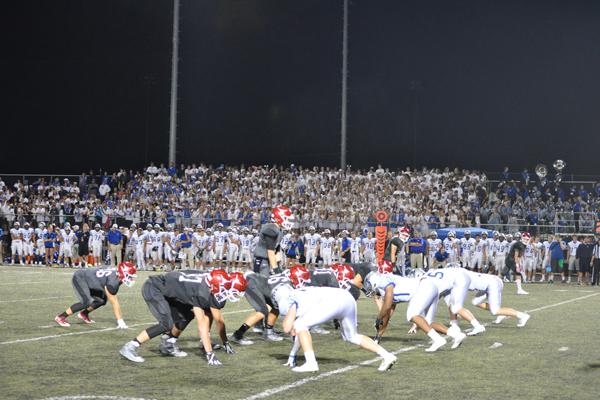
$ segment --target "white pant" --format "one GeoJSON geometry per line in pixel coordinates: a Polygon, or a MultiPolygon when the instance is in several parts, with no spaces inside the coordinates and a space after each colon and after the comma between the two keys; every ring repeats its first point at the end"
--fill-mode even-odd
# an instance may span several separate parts
{"type": "Polygon", "coordinates": [[[11,252],[12,256],[15,256],[17,253],[19,257],[23,257],[23,244],[21,240],[12,240],[11,247],[11,252]]]}
{"type": "Polygon", "coordinates": [[[34,252],[34,246],[32,242],[23,242],[23,254],[26,256],[33,256],[34,252]]]}
{"type": "Polygon", "coordinates": [[[162,244],[153,244],[151,253],[150,253],[152,260],[156,262],[161,261],[162,249],[162,244]],[[156,250],[153,249],[157,248],[156,249],[156,250]]]}
{"type": "Polygon", "coordinates": [[[535,267],[535,258],[531,257],[525,257],[523,263],[523,267],[526,272],[534,271],[535,267]]]}
{"type": "Polygon", "coordinates": [[[92,243],[92,255],[95,257],[101,257],[102,249],[102,243],[99,243],[96,242],[92,243]]]}
{"type": "Polygon", "coordinates": [[[505,266],[505,255],[503,254],[499,255],[495,255],[497,256],[494,258],[494,267],[496,271],[503,271],[503,270],[505,266]]]}
{"type": "Polygon", "coordinates": [[[464,307],[464,303],[468,292],[471,281],[465,270],[465,273],[457,276],[455,280],[452,288],[449,295],[446,296],[445,299],[446,304],[450,307],[450,311],[455,314],[459,311],[464,307]]]}
{"type": "Polygon", "coordinates": [[[351,263],[358,263],[360,260],[360,253],[358,251],[354,251],[352,252],[351,253],[351,263]]]}
{"type": "Polygon", "coordinates": [[[205,249],[204,249],[202,257],[203,262],[207,263],[211,263],[213,260],[213,253],[212,249],[207,248],[205,249]]]}
{"type": "Polygon", "coordinates": [[[252,256],[249,248],[242,248],[240,255],[240,259],[239,257],[240,262],[244,263],[248,263],[252,261],[252,256]]]}
{"type": "Polygon", "coordinates": [[[473,269],[477,267],[481,269],[484,267],[483,260],[483,253],[474,253],[472,257],[471,258],[470,263],[471,269],[473,269]]]}
{"type": "Polygon", "coordinates": [[[321,252],[321,256],[323,261],[323,265],[326,266],[331,265],[332,261],[332,254],[331,250],[324,250],[321,252]]]}
{"type": "Polygon", "coordinates": [[[135,252],[135,256],[136,264],[138,269],[145,269],[145,253],[143,247],[136,247],[135,252]]]}
{"type": "Polygon", "coordinates": [[[306,253],[306,263],[308,264],[312,264],[316,263],[317,255],[316,249],[314,248],[307,248],[306,253]]]}
{"type": "Polygon", "coordinates": [[[175,260],[175,256],[173,255],[172,248],[168,245],[163,245],[163,259],[170,262],[175,260]]]}
{"type": "Polygon", "coordinates": [[[411,322],[412,318],[416,316],[421,316],[425,318],[429,324],[431,324],[437,308],[438,292],[437,288],[433,282],[429,279],[423,278],[420,282],[416,292],[411,299],[408,304],[406,316],[408,322],[411,322]]]}
{"type": "Polygon", "coordinates": [[[62,253],[63,257],[70,258],[74,257],[73,256],[73,250],[72,245],[64,244],[60,247],[62,248],[62,253]]]}
{"type": "Polygon", "coordinates": [[[365,263],[366,262],[373,262],[375,259],[375,255],[374,251],[370,250],[366,250],[363,255],[365,263]]]}
{"type": "Polygon", "coordinates": [[[309,296],[318,297],[319,301],[310,301],[305,304],[301,301],[298,305],[298,310],[302,307],[311,307],[299,316],[294,323],[294,328],[297,332],[309,330],[312,327],[334,319],[338,319],[341,325],[341,335],[344,340],[358,345],[363,337],[357,333],[357,310],[356,302],[352,296],[347,290],[335,288],[321,287],[313,287],[308,289],[309,296]]]}
{"type": "Polygon", "coordinates": [[[193,267],[194,265],[194,260],[193,251],[191,247],[186,247],[188,248],[182,248],[183,256],[182,262],[181,264],[181,268],[184,269],[189,265],[189,267],[193,267]]]}
{"type": "Polygon", "coordinates": [[[502,296],[503,284],[502,280],[498,276],[494,276],[493,282],[489,286],[487,290],[486,295],[474,298],[471,302],[475,305],[481,304],[483,301],[487,300],[489,310],[492,315],[496,315],[501,307],[502,301],[502,296]]]}
{"type": "Polygon", "coordinates": [[[579,270],[578,262],[575,256],[570,256],[568,262],[568,270],[570,271],[574,271],[579,270]]]}
{"type": "Polygon", "coordinates": [[[234,244],[230,244],[228,247],[227,252],[227,260],[230,262],[236,262],[238,257],[239,248],[238,246],[234,244]]]}
{"type": "Polygon", "coordinates": [[[219,260],[223,260],[223,258],[224,246],[220,245],[222,246],[215,246],[214,253],[214,259],[219,260]]]}
{"type": "Polygon", "coordinates": [[[469,253],[463,253],[461,257],[462,264],[464,268],[468,268],[471,269],[472,261],[471,262],[472,255],[469,253]]]}

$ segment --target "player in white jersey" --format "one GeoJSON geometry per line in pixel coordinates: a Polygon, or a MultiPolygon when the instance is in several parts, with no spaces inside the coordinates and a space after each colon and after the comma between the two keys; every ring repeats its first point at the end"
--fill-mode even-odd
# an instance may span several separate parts
{"type": "Polygon", "coordinates": [[[17,257],[19,257],[19,263],[24,266],[23,251],[23,243],[21,230],[19,222],[14,222],[14,227],[10,229],[11,241],[11,264],[17,264],[17,257]]]}
{"type": "Polygon", "coordinates": [[[71,266],[73,265],[73,246],[76,240],[76,235],[71,229],[71,227],[67,225],[64,230],[61,230],[61,240],[62,254],[62,258],[61,262],[65,265],[67,265],[67,259],[68,261],[68,265],[71,266]]]}
{"type": "Polygon", "coordinates": [[[205,267],[212,263],[214,259],[214,238],[213,229],[211,228],[207,228],[206,231],[206,247],[203,253],[203,257],[202,258],[203,264],[205,267]]]}
{"type": "Polygon", "coordinates": [[[470,230],[466,230],[464,233],[464,237],[460,239],[461,259],[462,264],[463,268],[472,269],[472,260],[473,252],[475,245],[475,240],[471,236],[470,230]]]}
{"type": "Polygon", "coordinates": [[[174,270],[177,255],[176,240],[176,234],[174,226],[170,224],[166,226],[166,230],[162,234],[162,255],[163,263],[170,266],[170,270],[174,270]]]}
{"type": "Polygon", "coordinates": [[[458,322],[457,315],[459,315],[473,326],[472,330],[468,335],[476,335],[485,331],[485,327],[477,320],[471,312],[464,307],[464,303],[468,293],[470,284],[470,279],[468,271],[460,267],[460,263],[451,263],[446,268],[429,270],[426,275],[436,284],[440,297],[444,297],[445,301],[448,306],[451,317],[451,325],[456,325],[458,329],[458,322]]]}
{"type": "Polygon", "coordinates": [[[442,241],[438,237],[437,233],[435,230],[430,233],[430,238],[427,239],[427,246],[428,268],[432,268],[435,263],[435,254],[438,250],[440,245],[442,245],[442,241]]]}
{"type": "Polygon", "coordinates": [[[146,270],[145,257],[146,249],[149,245],[146,236],[141,226],[137,226],[136,230],[131,236],[130,241],[134,249],[135,253],[135,259],[136,265],[138,270],[146,270]]]}
{"type": "Polygon", "coordinates": [[[487,271],[491,270],[493,266],[493,259],[492,254],[493,244],[496,239],[497,239],[498,233],[499,232],[495,231],[494,230],[493,237],[488,237],[488,235],[487,231],[483,231],[481,235],[482,235],[482,240],[486,242],[485,246],[486,248],[486,258],[484,259],[484,263],[487,267],[487,271]]]}
{"type": "Polygon", "coordinates": [[[31,228],[28,222],[25,222],[23,228],[22,227],[21,232],[23,243],[23,253],[25,260],[27,264],[31,264],[34,253],[35,232],[33,228],[31,228]]]}
{"type": "MultiPolygon", "coordinates": [[[[568,248],[568,270],[567,275],[568,273],[567,283],[571,283],[571,276],[573,272],[579,272],[578,260],[576,255],[578,247],[582,243],[578,239],[577,235],[572,235],[572,240],[567,244],[568,248]]],[[[567,268],[563,269],[567,271],[567,268]]]]}
{"type": "Polygon", "coordinates": [[[253,236],[251,250],[251,252],[253,255],[256,248],[260,238],[259,233],[257,229],[252,229],[251,233],[252,233],[253,236]]]}
{"type": "MultiPolygon", "coordinates": [[[[290,242],[292,234],[288,232],[284,234],[282,238],[279,246],[281,255],[281,262],[284,269],[287,269],[288,265],[287,264],[287,259],[286,254],[289,247],[290,242]]],[[[244,228],[242,229],[246,229],[245,235],[246,234],[250,233],[249,232],[248,228],[244,228]]],[[[242,255],[240,252],[240,263],[242,260],[242,255]]],[[[242,241],[241,237],[239,241],[242,241]]]]}
{"type": "Polygon", "coordinates": [[[369,231],[366,238],[363,241],[362,253],[364,262],[374,263],[376,258],[375,255],[376,239],[373,235],[373,233],[369,231]]]}
{"type": "Polygon", "coordinates": [[[192,235],[192,252],[194,256],[195,261],[194,262],[197,269],[203,268],[203,257],[206,250],[208,241],[208,237],[205,230],[201,225],[197,225],[196,230],[192,235]]]}
{"type": "Polygon", "coordinates": [[[145,234],[146,244],[145,251],[145,255],[146,263],[149,268],[155,269],[156,265],[154,263],[154,253],[159,250],[154,247],[157,240],[157,233],[152,225],[148,224],[145,234]]]}
{"type": "Polygon", "coordinates": [[[235,227],[232,227],[230,231],[227,234],[227,259],[228,271],[237,270],[237,266],[239,253],[239,244],[240,246],[239,236],[235,227]]]}
{"type": "Polygon", "coordinates": [[[368,274],[363,285],[363,289],[368,296],[376,295],[382,299],[382,304],[375,325],[377,331],[376,342],[380,340],[388,324],[392,313],[397,303],[408,302],[406,317],[407,321],[413,323],[433,340],[433,344],[424,351],[433,352],[446,344],[446,340],[439,333],[450,335],[454,340],[452,348],[458,347],[467,336],[456,326],[449,330],[443,325],[432,321],[435,315],[439,293],[435,284],[432,280],[425,277],[413,278],[402,277],[391,273],[391,265],[387,263],[380,263],[379,272],[372,272],[368,274]]]}
{"type": "Polygon", "coordinates": [[[320,254],[322,258],[323,267],[328,267],[332,265],[332,260],[333,250],[335,242],[335,238],[332,237],[329,229],[325,229],[323,232],[323,236],[320,239],[319,244],[319,248],[320,254]]]}
{"type": "Polygon", "coordinates": [[[448,262],[458,262],[459,260],[460,250],[459,241],[456,237],[456,233],[454,231],[450,231],[447,236],[443,241],[443,245],[445,249],[446,253],[448,253],[448,262]]]}
{"type": "Polygon", "coordinates": [[[163,240],[164,232],[159,224],[154,224],[155,235],[153,245],[153,250],[152,255],[154,263],[156,266],[164,269],[163,256],[163,240]]]}
{"type": "Polygon", "coordinates": [[[471,280],[469,290],[473,291],[477,291],[476,297],[472,299],[472,304],[477,306],[485,310],[489,310],[491,314],[498,317],[493,323],[500,323],[505,317],[514,317],[518,319],[517,327],[524,327],[529,319],[531,315],[506,307],[502,307],[502,297],[503,283],[499,276],[487,274],[477,273],[469,271],[469,276],[471,280]]]}
{"type": "Polygon", "coordinates": [[[473,246],[473,250],[471,260],[471,269],[475,271],[483,272],[487,271],[487,267],[484,262],[485,259],[487,259],[487,241],[483,241],[478,233],[475,238],[475,242],[473,246]]]}
{"type": "Polygon", "coordinates": [[[537,257],[537,251],[535,241],[535,237],[534,240],[526,244],[523,259],[522,258],[523,269],[525,273],[525,280],[529,282],[533,282],[533,277],[535,272],[537,257]]]}
{"type": "Polygon", "coordinates": [[[342,339],[379,355],[384,359],[378,369],[384,371],[390,368],[396,362],[397,358],[367,336],[362,335],[357,333],[357,305],[351,294],[346,290],[338,288],[324,287],[309,287],[293,290],[287,285],[280,285],[273,294],[275,301],[278,305],[280,314],[285,316],[283,323],[285,333],[295,332],[298,338],[294,340],[294,346],[285,365],[292,366],[293,372],[314,372],[319,370],[312,344],[312,340],[309,330],[312,327],[333,319],[340,320],[342,339]],[[295,366],[295,356],[301,345],[306,362],[301,366],[295,366]]]}
{"type": "Polygon", "coordinates": [[[351,232],[350,245],[351,264],[352,263],[359,263],[361,259],[362,242],[363,242],[362,238],[357,236],[355,232],[351,232]]]}
{"type": "Polygon", "coordinates": [[[226,254],[226,246],[227,232],[223,231],[223,226],[220,222],[215,225],[216,229],[213,234],[214,238],[214,260],[218,262],[223,261],[226,254]]]}
{"type": "MultiPolygon", "coordinates": [[[[95,223],[94,230],[90,231],[89,248],[91,251],[94,261],[94,266],[99,266],[103,264],[101,264],[102,252],[102,247],[104,240],[104,233],[101,229],[101,225],[95,223]]],[[[57,236],[61,235],[57,232],[57,236]]]]}
{"type": "Polygon", "coordinates": [[[492,253],[494,269],[497,274],[502,274],[505,267],[505,261],[509,248],[509,243],[505,239],[504,233],[499,233],[498,240],[494,242],[492,249],[492,253]]]}
{"type": "Polygon", "coordinates": [[[319,249],[320,235],[315,232],[315,228],[312,226],[309,227],[309,232],[304,235],[304,241],[306,264],[308,266],[315,266],[317,260],[319,249]]]}
{"type": "MultiPolygon", "coordinates": [[[[250,231],[246,226],[242,230],[242,235],[240,235],[240,247],[241,247],[239,260],[241,265],[244,271],[249,270],[253,261],[252,252],[252,243],[254,238],[250,231]]],[[[289,236],[287,240],[289,243],[289,236]]],[[[289,235],[285,235],[284,238],[287,236],[289,235]]]]}
{"type": "Polygon", "coordinates": [[[35,264],[43,264],[45,254],[44,237],[42,236],[35,236],[37,237],[36,241],[35,254],[35,264]]]}
{"type": "Polygon", "coordinates": [[[541,263],[541,278],[539,282],[544,282],[546,279],[546,274],[551,273],[550,256],[550,246],[553,240],[553,236],[549,235],[547,239],[541,243],[541,247],[540,249],[542,262],[541,263]]]}

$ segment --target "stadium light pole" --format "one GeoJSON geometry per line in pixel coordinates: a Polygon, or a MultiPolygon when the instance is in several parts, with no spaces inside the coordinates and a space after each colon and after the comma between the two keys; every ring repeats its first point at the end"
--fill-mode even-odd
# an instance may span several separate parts
{"type": "Polygon", "coordinates": [[[342,53],[342,74],[341,115],[341,134],[340,153],[341,151],[340,168],[345,169],[347,162],[347,153],[346,155],[347,147],[347,80],[348,68],[347,64],[348,56],[348,0],[344,0],[343,9],[343,30],[342,53]]]}
{"type": "Polygon", "coordinates": [[[176,161],[176,144],[177,122],[177,102],[178,80],[178,61],[179,25],[179,20],[180,0],[174,0],[173,5],[173,23],[172,42],[173,42],[172,51],[171,89],[170,114],[169,145],[169,164],[175,165],[176,161]]]}

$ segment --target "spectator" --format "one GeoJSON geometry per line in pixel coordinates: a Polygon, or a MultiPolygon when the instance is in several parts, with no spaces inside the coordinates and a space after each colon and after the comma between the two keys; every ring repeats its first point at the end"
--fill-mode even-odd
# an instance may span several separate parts
{"type": "Polygon", "coordinates": [[[583,243],[582,243],[577,247],[576,256],[579,265],[578,276],[578,285],[581,285],[585,283],[589,284],[588,278],[588,274],[590,270],[592,262],[592,258],[594,245],[592,243],[592,239],[590,236],[586,236],[583,243]]]}
{"type": "Polygon", "coordinates": [[[410,262],[411,268],[423,268],[424,264],[424,256],[426,248],[426,240],[417,233],[416,229],[408,242],[408,252],[410,256],[410,262]]]}

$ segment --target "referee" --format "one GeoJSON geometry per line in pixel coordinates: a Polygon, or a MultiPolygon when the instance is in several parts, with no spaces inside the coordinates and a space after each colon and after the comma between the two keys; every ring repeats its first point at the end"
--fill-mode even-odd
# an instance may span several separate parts
{"type": "Polygon", "coordinates": [[[592,285],[599,285],[600,263],[600,241],[597,240],[593,250],[592,261],[592,285]]]}

